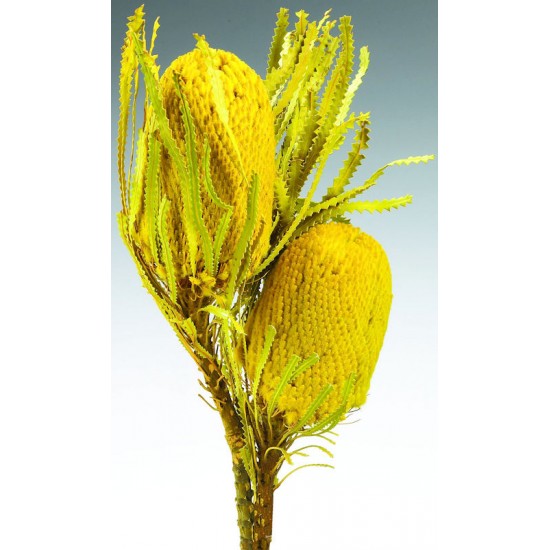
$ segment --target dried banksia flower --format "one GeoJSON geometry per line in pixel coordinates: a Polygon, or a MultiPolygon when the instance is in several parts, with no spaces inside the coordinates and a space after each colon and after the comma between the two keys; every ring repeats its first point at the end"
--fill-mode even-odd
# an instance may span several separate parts
{"type": "Polygon", "coordinates": [[[263,370],[259,392],[266,403],[270,401],[280,381],[285,366],[294,354],[307,358],[316,352],[320,360],[286,386],[278,401],[278,409],[284,414],[287,425],[292,425],[302,417],[328,384],[333,389],[311,419],[312,423],[321,421],[340,407],[342,393],[351,375],[355,382],[346,402],[346,411],[364,403],[386,330],[392,298],[390,266],[384,250],[373,238],[348,224],[333,223],[316,226],[288,246],[267,279],[261,296],[251,312],[246,328],[249,344],[247,358],[250,366],[256,365],[263,346],[266,329],[270,324],[275,328],[277,336],[273,343],[270,356],[263,370]]]}
{"type": "Polygon", "coordinates": [[[306,466],[331,466],[315,463],[298,466],[279,479],[280,470],[312,448],[333,456],[323,445],[334,442],[328,436],[353,408],[363,405],[384,338],[392,298],[390,266],[384,251],[374,239],[349,224],[349,214],[356,212],[382,212],[410,204],[411,195],[385,200],[355,200],[375,184],[388,167],[426,162],[434,156],[417,156],[390,162],[354,188],[350,182],[363,160],[369,138],[369,113],[350,114],[351,102],[369,66],[369,49],[361,47],[354,72],[354,42],[350,16],[331,22],[328,11],[319,22],[309,22],[307,13],[299,11],[294,29],[289,29],[289,11],[280,9],[263,79],[234,54],[210,47],[204,37],[197,36],[197,49],[176,58],[162,74],[152,51],[159,26],[156,20],[148,43],[142,6],[131,16],[122,50],[118,147],[118,165],[122,208],[118,218],[120,232],[141,278],[202,375],[201,385],[211,399],[200,396],[220,414],[232,459],[241,550],[268,550],[272,538],[273,494],[289,475],[306,466]],[[330,156],[341,146],[350,130],[356,133],[344,164],[319,201],[313,200],[330,156]],[[142,81],[145,88],[143,127],[136,129],[138,89],[142,81]],[[317,438],[317,443],[295,448],[297,439],[317,438]]]}
{"type": "MultiPolygon", "coordinates": [[[[213,49],[197,49],[174,60],[160,79],[160,88],[166,113],[176,141],[181,150],[186,150],[186,128],[182,123],[183,97],[187,102],[195,127],[199,161],[205,157],[204,144],[206,139],[210,149],[209,167],[213,186],[219,199],[232,208],[232,214],[219,261],[222,265],[232,259],[247,218],[248,197],[252,175],[257,174],[259,181],[258,213],[252,235],[254,247],[250,261],[250,270],[254,270],[267,252],[272,224],[275,170],[275,150],[274,117],[263,81],[249,66],[232,53],[213,49]],[[226,124],[216,105],[216,92],[223,94],[220,98],[226,111],[226,124]]],[[[177,170],[171,155],[164,153],[160,160],[160,182],[169,197],[177,203],[180,192],[177,170]]],[[[204,187],[201,196],[205,225],[213,240],[225,210],[215,204],[204,187]]],[[[190,275],[191,269],[184,245],[182,262],[182,275],[190,275]]],[[[204,163],[199,163],[200,177],[204,178],[204,163]]],[[[177,216],[173,223],[182,225],[177,216]]]]}

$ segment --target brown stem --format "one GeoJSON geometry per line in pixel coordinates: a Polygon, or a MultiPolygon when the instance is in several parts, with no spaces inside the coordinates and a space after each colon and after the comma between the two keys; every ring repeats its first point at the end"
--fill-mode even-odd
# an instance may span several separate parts
{"type": "Polygon", "coordinates": [[[278,470],[276,453],[271,453],[268,457],[260,460],[260,471],[257,477],[257,493],[253,508],[254,525],[253,534],[253,550],[269,550],[272,537],[273,513],[275,482],[276,475],[278,470]]]}
{"type": "Polygon", "coordinates": [[[240,546],[241,550],[254,550],[253,543],[253,493],[250,480],[239,452],[244,445],[244,437],[242,427],[231,400],[228,389],[224,380],[220,377],[215,384],[210,376],[207,383],[221,417],[227,442],[231,451],[236,493],[236,501],[239,529],[241,541],[240,546]]]}
{"type": "Polygon", "coordinates": [[[240,535],[240,546],[241,550],[253,550],[253,507],[252,500],[253,494],[249,477],[243,464],[242,460],[237,461],[233,461],[233,470],[235,478],[236,498],[236,502],[238,518],[238,523],[240,535]]]}

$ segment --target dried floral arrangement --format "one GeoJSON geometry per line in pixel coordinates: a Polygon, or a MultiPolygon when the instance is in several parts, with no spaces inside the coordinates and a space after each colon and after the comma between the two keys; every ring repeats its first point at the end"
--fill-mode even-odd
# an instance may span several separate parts
{"type": "Polygon", "coordinates": [[[122,208],[118,218],[120,232],[145,286],[201,372],[208,404],[220,414],[232,458],[241,549],[268,549],[271,543],[274,492],[290,474],[306,466],[331,466],[326,464],[304,464],[278,479],[281,466],[314,449],[331,457],[334,428],[364,402],[385,334],[392,298],[390,265],[381,244],[351,224],[348,215],[354,212],[382,212],[410,204],[411,195],[383,200],[356,200],[392,166],[426,163],[433,155],[411,157],[388,163],[355,188],[349,182],[361,164],[369,139],[369,113],[350,113],[351,104],[370,63],[368,47],[361,47],[356,70],[351,17],[330,20],[330,11],[317,23],[301,10],[291,28],[288,9],[280,9],[263,79],[234,54],[210,47],[204,36],[196,36],[197,48],[176,59],[161,75],[153,50],[160,23],[156,19],[148,42],[143,5],[130,17],[122,50],[118,136],[118,166],[122,208]],[[356,133],[344,164],[321,200],[313,200],[329,158],[343,143],[350,130],[356,133]],[[140,82],[145,91],[143,127],[136,129],[136,112],[140,82]]]}

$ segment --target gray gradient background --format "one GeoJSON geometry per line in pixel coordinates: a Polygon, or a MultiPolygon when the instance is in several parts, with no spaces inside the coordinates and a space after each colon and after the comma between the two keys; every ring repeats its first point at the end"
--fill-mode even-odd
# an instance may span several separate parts
{"type": "MultiPolygon", "coordinates": [[[[437,169],[435,164],[390,169],[364,199],[414,194],[413,205],[391,213],[355,216],[352,222],[375,237],[386,248],[393,270],[394,300],[385,344],[370,389],[368,402],[357,416],[361,422],[343,428],[334,452],[336,470],[307,469],[290,478],[276,494],[273,550],[323,549],[426,550],[435,548],[436,359],[437,289],[437,169]]],[[[122,549],[238,548],[230,460],[218,417],[198,399],[198,373],[143,287],[112,222],[112,458],[114,547],[122,549]]],[[[366,160],[353,181],[360,183],[382,164],[404,156],[437,153],[437,2],[433,0],[319,1],[238,1],[228,2],[205,0],[176,2],[156,1],[145,4],[150,31],[157,15],[161,25],[155,49],[162,71],[174,57],[194,48],[193,32],[204,33],[212,46],[234,52],[263,76],[276,13],[282,4],[293,12],[303,8],[317,21],[326,9],[333,6],[333,17],[352,15],[356,46],[368,44],[371,54],[370,68],[351,109],[371,112],[371,141],[366,160]]],[[[112,203],[113,217],[119,206],[116,166],[116,133],[119,55],[127,18],[139,2],[112,0],[112,203]]],[[[338,171],[347,149],[343,147],[327,168],[324,178],[325,189],[338,171]]]]}

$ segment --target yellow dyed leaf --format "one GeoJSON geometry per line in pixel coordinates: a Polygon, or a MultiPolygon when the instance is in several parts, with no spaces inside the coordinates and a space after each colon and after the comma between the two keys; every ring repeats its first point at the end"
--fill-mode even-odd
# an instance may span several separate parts
{"type": "Polygon", "coordinates": [[[281,8],[277,15],[277,20],[268,58],[267,72],[268,72],[272,69],[279,66],[284,40],[288,26],[289,21],[288,17],[290,11],[286,8],[281,8]]]}

